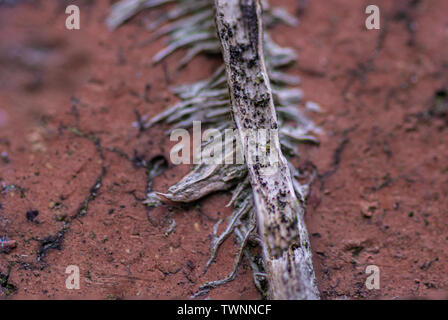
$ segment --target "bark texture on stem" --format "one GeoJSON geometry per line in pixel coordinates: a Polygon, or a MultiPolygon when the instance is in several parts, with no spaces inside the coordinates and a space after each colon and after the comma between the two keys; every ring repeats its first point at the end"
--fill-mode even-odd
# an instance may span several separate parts
{"type": "Polygon", "coordinates": [[[295,194],[290,172],[286,160],[281,152],[278,134],[278,123],[273,101],[269,79],[264,60],[263,49],[263,32],[260,2],[255,0],[215,0],[217,29],[222,49],[231,100],[231,108],[235,125],[238,130],[252,185],[259,233],[262,239],[265,264],[267,271],[270,299],[319,299],[319,295],[315,282],[311,249],[305,224],[303,218],[305,205],[299,201],[295,194]],[[268,131],[266,142],[260,143],[258,134],[264,129],[268,131]],[[265,152],[275,155],[274,159],[266,159],[265,152]]]}

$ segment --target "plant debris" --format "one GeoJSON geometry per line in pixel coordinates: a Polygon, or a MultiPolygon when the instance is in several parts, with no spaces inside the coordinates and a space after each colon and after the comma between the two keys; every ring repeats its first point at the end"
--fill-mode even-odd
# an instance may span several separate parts
{"type": "MultiPolygon", "coordinates": [[[[247,165],[208,164],[203,163],[193,167],[192,171],[162,195],[172,201],[185,202],[192,202],[217,191],[232,190],[232,199],[228,205],[234,205],[234,211],[223,234],[217,236],[218,221],[212,241],[210,258],[205,267],[204,273],[214,260],[219,247],[230,234],[234,233],[242,249],[235,260],[240,261],[243,254],[248,257],[254,273],[254,281],[259,289],[263,287],[260,280],[260,274],[264,274],[264,267],[259,265],[259,260],[248,250],[244,250],[251,230],[253,230],[254,202],[252,189],[247,177],[247,165]]],[[[319,143],[314,134],[320,134],[320,129],[296,107],[303,95],[300,89],[290,87],[299,84],[299,78],[284,73],[282,69],[297,60],[293,49],[279,47],[265,31],[263,39],[265,58],[272,87],[272,93],[278,116],[278,125],[282,152],[290,157],[299,155],[296,143],[319,143]]],[[[169,36],[170,44],[154,56],[154,63],[158,63],[171,54],[181,48],[188,48],[187,52],[178,66],[183,67],[197,55],[203,53],[220,53],[220,44],[216,36],[213,1],[205,0],[192,2],[184,0],[172,0],[176,5],[149,26],[149,30],[155,30],[153,40],[163,36],[169,36]]],[[[181,99],[178,103],[146,122],[145,128],[161,123],[171,124],[171,129],[182,128],[191,128],[194,121],[201,121],[202,125],[216,127],[224,134],[224,130],[234,128],[231,113],[229,92],[227,86],[225,68],[221,65],[209,79],[174,88],[174,93],[181,99]]],[[[144,2],[124,0],[115,4],[108,19],[109,28],[114,29],[147,6],[152,8],[169,1],[152,1],[144,2]]],[[[283,9],[270,7],[263,0],[264,24],[268,26],[280,21],[294,26],[298,22],[283,9]]],[[[297,180],[302,174],[289,163],[288,165],[293,179],[293,185],[299,199],[305,201],[310,186],[297,180]]],[[[150,206],[160,205],[161,201],[157,193],[148,192],[145,203],[150,206]]],[[[225,283],[233,279],[235,275],[235,269],[228,277],[201,288],[202,293],[217,285],[225,283]]],[[[235,151],[232,147],[230,152],[223,157],[234,157],[235,151]]],[[[228,27],[227,36],[232,37],[232,30],[228,27]]],[[[203,143],[202,149],[210,142],[203,143]]],[[[138,117],[140,123],[143,117],[138,117]]],[[[250,62],[247,67],[251,69],[250,62]]]]}

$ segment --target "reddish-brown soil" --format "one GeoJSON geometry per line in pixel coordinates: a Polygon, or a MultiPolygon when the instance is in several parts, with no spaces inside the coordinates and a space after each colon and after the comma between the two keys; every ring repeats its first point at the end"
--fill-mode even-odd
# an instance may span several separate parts
{"type": "MultiPolygon", "coordinates": [[[[209,271],[202,276],[202,270],[208,258],[212,227],[219,218],[227,216],[231,209],[225,207],[229,194],[213,195],[192,206],[164,207],[149,211],[142,203],[147,187],[146,171],[137,160],[162,155],[168,157],[171,144],[162,126],[141,132],[133,125],[139,114],[153,116],[177,100],[168,90],[171,85],[193,81],[208,76],[218,64],[215,59],[200,56],[182,71],[175,70],[181,53],[175,54],[159,65],[153,66],[150,60],[163,45],[163,39],[149,44],[145,23],[157,16],[157,12],[141,14],[113,34],[104,27],[109,1],[75,1],[81,8],[81,31],[70,31],[65,28],[65,7],[69,1],[22,1],[12,6],[0,5],[0,176],[2,187],[0,198],[0,236],[7,240],[0,254],[1,296],[19,299],[42,298],[108,298],[185,299],[195,292],[203,282],[225,277],[231,270],[237,248],[232,239],[227,240],[209,271]],[[81,290],[66,290],[66,267],[70,265],[80,266],[81,290]],[[177,230],[165,236],[172,219],[176,220],[177,230]]],[[[318,286],[324,299],[389,299],[418,297],[445,298],[448,288],[448,104],[446,95],[448,86],[448,2],[443,0],[375,1],[382,11],[381,31],[368,31],[364,27],[366,0],[296,1],[274,1],[300,17],[298,29],[278,25],[271,33],[279,43],[297,50],[301,60],[289,70],[301,77],[306,99],[319,103],[324,112],[312,116],[324,129],[319,147],[302,147],[302,157],[294,162],[298,166],[315,165],[319,174],[309,198],[306,220],[311,238],[318,286]],[[367,290],[365,269],[370,264],[380,268],[380,290],[367,290]]],[[[259,299],[248,264],[243,263],[235,281],[210,292],[209,298],[236,299],[259,299]]],[[[164,191],[188,171],[187,166],[170,166],[154,182],[154,190],[164,191]]]]}

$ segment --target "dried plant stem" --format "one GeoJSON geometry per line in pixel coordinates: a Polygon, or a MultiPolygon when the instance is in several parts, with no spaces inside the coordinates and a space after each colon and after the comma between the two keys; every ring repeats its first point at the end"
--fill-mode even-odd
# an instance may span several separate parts
{"type": "Polygon", "coordinates": [[[259,233],[262,240],[263,252],[269,285],[269,294],[271,299],[319,299],[319,294],[316,286],[312,260],[312,255],[307,232],[303,217],[304,206],[295,195],[293,184],[288,164],[281,151],[278,134],[270,137],[271,152],[277,154],[278,161],[274,171],[263,169],[272,168],[272,163],[267,165],[260,160],[266,157],[260,153],[261,148],[251,148],[249,141],[257,141],[250,136],[259,129],[278,131],[278,121],[274,106],[271,87],[265,64],[263,50],[263,32],[260,3],[256,0],[215,0],[216,18],[219,39],[221,43],[231,101],[231,109],[234,121],[240,137],[252,187],[259,233]]]}
{"type": "MultiPolygon", "coordinates": [[[[240,247],[233,270],[226,278],[204,284],[195,296],[201,295],[218,286],[233,280],[243,254],[248,259],[253,272],[254,283],[263,295],[267,297],[266,284],[270,289],[268,298],[281,299],[315,299],[319,297],[315,285],[308,239],[303,221],[304,204],[311,182],[299,182],[302,173],[285,160],[279,149],[288,157],[299,156],[297,144],[305,142],[318,143],[314,135],[321,131],[296,107],[302,98],[301,89],[289,87],[299,84],[299,78],[283,72],[284,67],[297,60],[293,49],[278,46],[261,26],[258,2],[242,0],[229,3],[232,8],[219,9],[218,30],[213,20],[216,12],[215,5],[226,1],[202,0],[121,0],[112,9],[108,24],[113,29],[145,8],[151,8],[167,2],[172,2],[173,6],[147,27],[152,30],[158,29],[152,38],[168,35],[169,43],[154,59],[155,63],[182,48],[188,49],[178,67],[183,66],[200,53],[220,53],[222,43],[228,55],[225,63],[209,79],[175,87],[174,92],[179,98],[179,102],[146,123],[145,128],[160,123],[170,124],[172,128],[192,128],[194,121],[200,121],[206,127],[214,126],[223,134],[226,129],[234,129],[237,124],[240,136],[250,139],[250,129],[267,129],[278,128],[275,138],[260,144],[265,150],[261,152],[250,152],[246,143],[246,156],[252,156],[252,160],[266,153],[267,148],[280,155],[279,173],[273,176],[256,175],[272,166],[251,161],[243,164],[226,164],[202,163],[193,167],[192,171],[164,193],[153,192],[149,181],[146,205],[157,206],[162,203],[161,195],[173,201],[184,202],[196,201],[213,192],[226,190],[233,194],[228,206],[233,205],[234,209],[222,234],[218,235],[218,223],[214,228],[210,257],[205,267],[204,273],[214,260],[223,241],[233,233],[240,247]],[[247,245],[249,237],[252,245],[260,245],[264,259],[247,245]],[[233,98],[229,93],[228,78],[232,81],[233,98]],[[230,26],[231,17],[242,19],[230,26]],[[264,58],[261,46],[261,36],[264,44],[264,58]],[[232,73],[236,78],[227,77],[232,73]],[[274,102],[278,115],[273,109],[274,102]],[[296,195],[291,195],[291,190],[295,191],[296,195]],[[241,113],[249,111],[246,116],[241,113]]],[[[283,9],[269,6],[267,1],[260,0],[264,11],[263,18],[266,26],[278,22],[294,25],[298,22],[283,9]]],[[[236,150],[226,149],[224,158],[234,158],[236,150]]],[[[242,144],[237,143],[238,155],[242,144]]]]}

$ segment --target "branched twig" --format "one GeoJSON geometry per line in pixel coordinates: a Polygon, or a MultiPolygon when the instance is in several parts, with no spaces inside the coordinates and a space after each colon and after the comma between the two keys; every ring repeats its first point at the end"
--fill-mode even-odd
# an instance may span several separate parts
{"type": "Polygon", "coordinates": [[[256,224],[252,219],[253,223],[251,229],[248,230],[243,237],[240,242],[241,242],[240,246],[239,251],[234,261],[234,266],[232,271],[226,278],[213,281],[209,282],[205,284],[200,287],[199,291],[192,296],[194,298],[205,294],[212,289],[225,284],[235,279],[240,263],[244,255],[247,243],[249,239],[251,234],[256,228],[256,224]]]}

